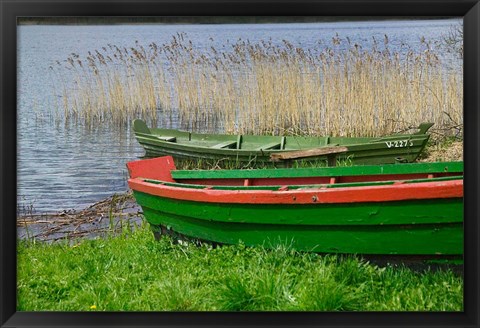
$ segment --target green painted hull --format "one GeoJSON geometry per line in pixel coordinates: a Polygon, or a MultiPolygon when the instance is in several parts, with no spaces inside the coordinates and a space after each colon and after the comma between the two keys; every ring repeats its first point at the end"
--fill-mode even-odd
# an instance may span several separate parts
{"type": "Polygon", "coordinates": [[[274,247],[278,245],[287,245],[297,250],[324,253],[388,255],[453,256],[461,257],[463,253],[463,199],[420,200],[396,202],[383,202],[352,204],[336,204],[317,206],[309,204],[294,205],[258,204],[221,204],[186,201],[157,197],[145,193],[134,191],[137,202],[142,206],[146,219],[156,230],[162,226],[189,237],[227,244],[236,244],[241,242],[248,246],[264,245],[266,247],[274,247]]]}
{"type": "Polygon", "coordinates": [[[363,166],[291,169],[226,170],[176,170],[172,156],[131,162],[127,164],[130,175],[129,184],[137,201],[154,230],[161,231],[165,228],[191,238],[225,244],[243,243],[249,246],[262,245],[266,247],[285,245],[297,250],[325,253],[438,257],[462,259],[463,250],[463,162],[417,163],[363,166]]]}
{"type": "MultiPolygon", "coordinates": [[[[178,158],[213,160],[217,161],[227,159],[232,162],[247,163],[272,163],[269,155],[274,154],[336,146],[344,146],[349,149],[345,152],[340,154],[335,158],[340,161],[347,161],[356,164],[383,164],[401,162],[412,162],[416,160],[428,141],[429,135],[425,133],[431,125],[426,123],[420,125],[418,134],[397,134],[379,138],[351,138],[286,136],[288,137],[241,135],[243,136],[212,134],[199,134],[167,129],[149,129],[142,120],[135,120],[133,124],[136,138],[146,151],[145,157],[158,157],[168,155],[178,158]]],[[[327,155],[307,158],[301,161],[327,161],[327,155]]],[[[289,165],[281,160],[274,165],[280,166],[289,165]]]]}

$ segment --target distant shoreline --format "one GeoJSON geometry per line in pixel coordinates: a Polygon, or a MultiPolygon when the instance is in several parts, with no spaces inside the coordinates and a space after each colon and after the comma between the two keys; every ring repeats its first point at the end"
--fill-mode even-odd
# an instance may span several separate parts
{"type": "Polygon", "coordinates": [[[447,19],[452,19],[456,17],[414,16],[384,16],[380,17],[374,16],[330,16],[326,17],[322,16],[280,16],[276,17],[268,16],[208,16],[195,17],[187,16],[165,16],[163,17],[20,17],[17,21],[18,25],[119,25],[158,24],[264,24],[287,23],[343,22],[350,21],[375,21],[408,20],[415,20],[420,19],[424,20],[447,19]]]}

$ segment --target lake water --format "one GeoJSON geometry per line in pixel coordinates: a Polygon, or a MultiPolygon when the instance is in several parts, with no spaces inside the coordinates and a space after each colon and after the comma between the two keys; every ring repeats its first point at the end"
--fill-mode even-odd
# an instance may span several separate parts
{"type": "MultiPolygon", "coordinates": [[[[239,39],[254,41],[271,40],[273,44],[280,44],[284,38],[294,45],[308,49],[331,43],[332,38],[337,35],[363,45],[370,44],[373,36],[382,43],[384,35],[388,35],[390,49],[404,52],[407,46],[414,50],[422,49],[421,38],[434,42],[439,40],[448,33],[451,26],[461,23],[461,19],[441,20],[353,22],[288,24],[176,25],[122,25],[100,26],[18,26],[18,52],[17,167],[18,207],[23,208],[33,206],[34,211],[47,212],[83,208],[110,195],[128,190],[125,162],[136,159],[145,154],[128,128],[98,126],[93,129],[78,125],[68,125],[60,124],[49,116],[57,101],[61,101],[58,81],[55,82],[49,68],[58,60],[63,62],[72,52],[85,57],[88,52],[112,44],[122,47],[133,47],[136,41],[145,46],[153,42],[160,44],[169,42],[173,35],[184,31],[199,49],[210,47],[213,43],[217,48],[228,42],[232,43],[239,39]]],[[[447,69],[460,69],[462,61],[454,54],[445,51],[440,54],[442,63],[447,69]]],[[[65,70],[63,78],[68,81],[70,72],[65,70]]]]}

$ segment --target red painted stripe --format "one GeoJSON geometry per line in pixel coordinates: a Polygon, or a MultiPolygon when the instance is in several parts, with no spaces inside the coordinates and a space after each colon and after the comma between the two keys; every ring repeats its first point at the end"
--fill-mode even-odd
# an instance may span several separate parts
{"type": "Polygon", "coordinates": [[[130,188],[137,191],[161,197],[183,200],[202,202],[223,203],[275,204],[312,204],[316,203],[323,204],[350,203],[397,201],[428,199],[463,198],[463,180],[457,180],[388,185],[335,188],[323,188],[299,190],[274,191],[268,190],[221,190],[185,188],[161,185],[145,182],[141,178],[128,179],[130,188]]]}
{"type": "MultiPolygon", "coordinates": [[[[312,177],[274,178],[249,178],[249,186],[261,186],[278,185],[297,185],[320,184],[332,184],[332,178],[328,176],[321,176],[317,177],[312,177]]],[[[426,179],[430,175],[423,173],[418,174],[397,174],[350,176],[334,177],[334,183],[344,183],[367,182],[384,181],[403,180],[426,179]]],[[[227,178],[217,179],[207,178],[205,179],[176,179],[177,182],[188,184],[208,185],[227,186],[240,186],[245,185],[245,178],[227,178]]],[[[436,174],[437,177],[457,176],[462,174],[455,172],[454,173],[447,172],[436,174]]]]}

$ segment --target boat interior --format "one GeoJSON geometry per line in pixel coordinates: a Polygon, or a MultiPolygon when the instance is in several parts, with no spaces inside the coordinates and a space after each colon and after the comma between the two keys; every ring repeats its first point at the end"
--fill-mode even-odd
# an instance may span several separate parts
{"type": "Polygon", "coordinates": [[[151,129],[151,135],[159,140],[197,147],[204,147],[214,149],[221,149],[254,150],[258,151],[263,150],[297,150],[330,146],[347,145],[375,142],[384,142],[392,140],[407,140],[412,140],[416,138],[423,138],[425,135],[416,135],[412,134],[404,135],[394,135],[381,138],[369,137],[351,137],[347,138],[326,136],[322,137],[296,136],[264,136],[242,135],[201,134],[167,129],[151,129]]]}

